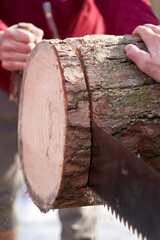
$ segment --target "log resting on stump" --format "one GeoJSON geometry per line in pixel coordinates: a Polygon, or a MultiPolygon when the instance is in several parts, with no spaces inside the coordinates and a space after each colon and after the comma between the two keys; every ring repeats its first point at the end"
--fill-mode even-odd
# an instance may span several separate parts
{"type": "Polygon", "coordinates": [[[128,59],[125,54],[124,48],[126,44],[131,43],[138,45],[141,49],[145,49],[144,45],[138,37],[134,36],[119,36],[94,35],[81,38],[75,38],[63,40],[45,40],[38,44],[32,52],[29,59],[23,78],[21,92],[19,112],[19,151],[23,173],[29,194],[34,202],[42,211],[46,212],[51,209],[57,208],[82,206],[99,203],[98,199],[94,198],[87,188],[90,160],[92,148],[91,139],[91,124],[93,119],[103,129],[113,135],[116,139],[158,171],[160,171],[160,125],[159,121],[160,115],[160,85],[140,71],[133,62],[128,59]]]}

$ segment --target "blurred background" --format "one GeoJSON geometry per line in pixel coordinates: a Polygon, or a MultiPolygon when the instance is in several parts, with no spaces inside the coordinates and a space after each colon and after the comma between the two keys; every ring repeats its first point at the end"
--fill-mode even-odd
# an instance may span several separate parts
{"type": "Polygon", "coordinates": [[[159,20],[160,18],[160,1],[158,0],[150,0],[150,2],[155,13],[158,18],[159,20]]]}
{"type": "MultiPolygon", "coordinates": [[[[19,194],[19,197],[17,201],[17,205],[16,205],[18,213],[20,224],[20,234],[18,240],[61,240],[60,234],[61,232],[61,224],[59,219],[58,210],[50,211],[46,214],[40,212],[40,211],[37,207],[28,196],[25,185],[23,184],[19,194]]],[[[137,233],[133,234],[132,230],[128,230],[128,226],[124,226],[124,223],[119,221],[114,215],[112,215],[111,211],[108,211],[107,207],[102,206],[98,206],[98,240],[136,240],[141,239],[141,235],[138,239],[137,233]]]]}

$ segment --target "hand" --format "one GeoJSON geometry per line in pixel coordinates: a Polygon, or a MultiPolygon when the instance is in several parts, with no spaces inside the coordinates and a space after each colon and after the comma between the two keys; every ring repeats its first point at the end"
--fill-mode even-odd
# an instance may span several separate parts
{"type": "Polygon", "coordinates": [[[158,26],[150,24],[146,24],[142,26],[138,26],[133,32],[134,35],[137,34],[141,37],[145,44],[148,50],[148,52],[139,49],[137,46],[130,44],[125,47],[125,49],[127,57],[131,59],[139,68],[142,71],[158,82],[160,82],[160,26],[158,26]]]}
{"type": "Polygon", "coordinates": [[[6,69],[11,71],[22,70],[24,69],[29,55],[32,50],[38,42],[42,40],[43,35],[43,31],[32,24],[27,24],[28,28],[28,30],[20,28],[18,28],[18,25],[14,25],[8,28],[4,31],[0,31],[0,59],[2,63],[2,67],[6,69]]]}

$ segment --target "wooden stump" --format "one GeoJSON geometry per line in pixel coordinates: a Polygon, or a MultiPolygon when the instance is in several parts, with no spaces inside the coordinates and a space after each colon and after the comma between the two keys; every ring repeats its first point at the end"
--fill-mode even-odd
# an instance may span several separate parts
{"type": "Polygon", "coordinates": [[[160,125],[159,121],[160,115],[160,85],[141,72],[131,61],[126,58],[124,48],[127,43],[134,43],[144,50],[145,46],[137,36],[123,36],[119,37],[100,35],[94,35],[81,38],[75,38],[63,40],[55,40],[43,41],[37,45],[31,54],[24,74],[21,91],[19,114],[19,131],[18,129],[19,151],[23,173],[28,189],[29,194],[34,202],[42,211],[46,212],[51,209],[57,208],[83,206],[98,203],[98,200],[89,195],[87,188],[91,151],[91,123],[93,119],[102,128],[106,130],[116,138],[130,150],[135,153],[158,171],[160,171],[160,125]]]}

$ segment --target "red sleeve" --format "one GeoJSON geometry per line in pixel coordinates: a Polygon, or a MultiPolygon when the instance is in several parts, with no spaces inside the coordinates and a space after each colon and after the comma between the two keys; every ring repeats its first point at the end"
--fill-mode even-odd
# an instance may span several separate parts
{"type": "MultiPolygon", "coordinates": [[[[10,72],[9,72],[2,68],[1,63],[0,61],[0,87],[2,88],[7,92],[9,92],[10,78],[10,72]]],[[[7,27],[5,23],[1,20],[0,21],[0,30],[5,30],[7,27]]]]}
{"type": "Polygon", "coordinates": [[[105,24],[102,15],[97,7],[94,2],[94,0],[85,0],[84,3],[83,7],[78,15],[78,18],[76,23],[75,28],[72,34],[73,37],[80,37],[85,35],[98,34],[104,34],[105,32],[105,24]]]}
{"type": "Polygon", "coordinates": [[[107,34],[120,35],[128,34],[132,34],[133,30],[139,25],[142,25],[148,23],[158,25],[159,23],[158,19],[155,16],[153,12],[150,4],[148,0],[112,0],[114,1],[106,0],[95,0],[96,4],[101,12],[105,20],[107,34]]]}
{"type": "Polygon", "coordinates": [[[104,21],[102,15],[99,10],[95,4],[94,0],[70,0],[66,1],[55,1],[55,4],[56,8],[53,8],[53,11],[59,33],[62,39],[69,37],[81,37],[85,35],[96,34],[101,34],[105,33],[105,26],[104,21]]]}

